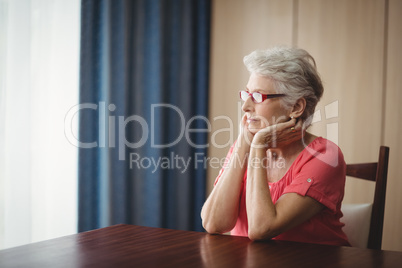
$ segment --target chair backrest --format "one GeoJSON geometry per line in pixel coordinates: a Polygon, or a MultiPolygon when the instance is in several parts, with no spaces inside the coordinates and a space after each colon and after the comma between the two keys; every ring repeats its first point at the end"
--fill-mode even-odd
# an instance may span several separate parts
{"type": "Polygon", "coordinates": [[[343,228],[344,233],[347,235],[350,244],[354,247],[367,248],[370,229],[370,223],[372,208],[372,203],[356,204],[347,204],[343,203],[341,209],[343,213],[343,218],[342,216],[341,221],[345,224],[343,228]]]}
{"type": "Polygon", "coordinates": [[[389,153],[389,147],[381,146],[380,148],[378,162],[357,164],[347,164],[346,173],[347,176],[358,178],[375,182],[375,189],[374,198],[371,211],[371,216],[367,246],[367,248],[374,249],[381,249],[382,242],[383,226],[385,206],[388,167],[389,153]]]}

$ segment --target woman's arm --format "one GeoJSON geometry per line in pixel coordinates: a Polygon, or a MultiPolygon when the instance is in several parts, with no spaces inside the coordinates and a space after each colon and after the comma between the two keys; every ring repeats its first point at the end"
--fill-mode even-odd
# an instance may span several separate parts
{"type": "Polygon", "coordinates": [[[247,129],[246,122],[246,116],[244,116],[241,125],[241,132],[237,140],[227,167],[225,168],[218,181],[202,208],[201,215],[203,226],[208,233],[222,233],[227,232],[233,229],[237,221],[239,210],[239,203],[243,180],[246,170],[250,146],[253,136],[247,129]]]}
{"type": "Polygon", "coordinates": [[[247,175],[246,206],[248,221],[248,232],[249,238],[253,240],[270,239],[300,224],[314,216],[324,208],[322,204],[310,197],[301,195],[294,193],[288,193],[279,198],[275,204],[273,204],[271,197],[268,183],[266,165],[263,161],[266,161],[266,148],[262,148],[264,143],[264,139],[260,139],[256,133],[250,153],[247,175]]]}
{"type": "Polygon", "coordinates": [[[222,233],[227,232],[233,229],[238,218],[240,194],[242,189],[243,179],[247,166],[247,162],[248,152],[244,148],[235,146],[229,164],[225,169],[201,210],[201,216],[204,229],[210,233],[222,233]]]}

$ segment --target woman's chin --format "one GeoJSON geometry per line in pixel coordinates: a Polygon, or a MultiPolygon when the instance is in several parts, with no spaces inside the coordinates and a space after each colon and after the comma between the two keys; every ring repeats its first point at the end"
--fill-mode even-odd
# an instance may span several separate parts
{"type": "Polygon", "coordinates": [[[261,128],[251,127],[249,125],[248,129],[250,133],[254,135],[259,131],[261,130],[261,128]]]}
{"type": "Polygon", "coordinates": [[[260,122],[253,122],[248,125],[248,131],[249,129],[250,133],[255,134],[262,129],[266,127],[260,122]]]}

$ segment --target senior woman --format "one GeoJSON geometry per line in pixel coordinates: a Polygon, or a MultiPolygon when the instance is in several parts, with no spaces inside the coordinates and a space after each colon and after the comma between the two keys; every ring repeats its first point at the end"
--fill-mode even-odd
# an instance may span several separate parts
{"type": "Polygon", "coordinates": [[[345,177],[345,164],[341,150],[333,143],[321,137],[317,137],[307,132],[306,128],[310,125],[316,105],[323,93],[323,87],[313,57],[303,49],[278,47],[269,50],[255,51],[243,59],[250,75],[246,88],[239,94],[244,103],[242,108],[245,113],[241,123],[241,130],[237,140],[228,153],[226,165],[221,170],[216,180],[214,188],[203,207],[201,213],[204,228],[210,233],[224,233],[230,231],[232,235],[247,236],[252,240],[274,239],[333,245],[350,245],[342,229],[343,225],[340,221],[342,214],[340,208],[344,193],[345,177]]]}

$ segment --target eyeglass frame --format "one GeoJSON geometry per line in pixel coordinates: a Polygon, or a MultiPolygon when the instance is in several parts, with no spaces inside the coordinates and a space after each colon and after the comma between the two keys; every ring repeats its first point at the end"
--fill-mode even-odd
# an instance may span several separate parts
{"type": "Polygon", "coordinates": [[[242,93],[243,92],[247,93],[250,98],[250,95],[254,103],[261,103],[265,101],[266,99],[270,99],[279,97],[283,97],[287,95],[285,94],[263,94],[259,92],[257,92],[249,93],[249,92],[245,90],[241,90],[240,92],[239,90],[239,95],[241,100],[244,101],[246,101],[248,98],[245,100],[241,97],[242,93]],[[260,94],[262,96],[262,100],[261,102],[257,102],[253,95],[254,93],[260,94]]]}

